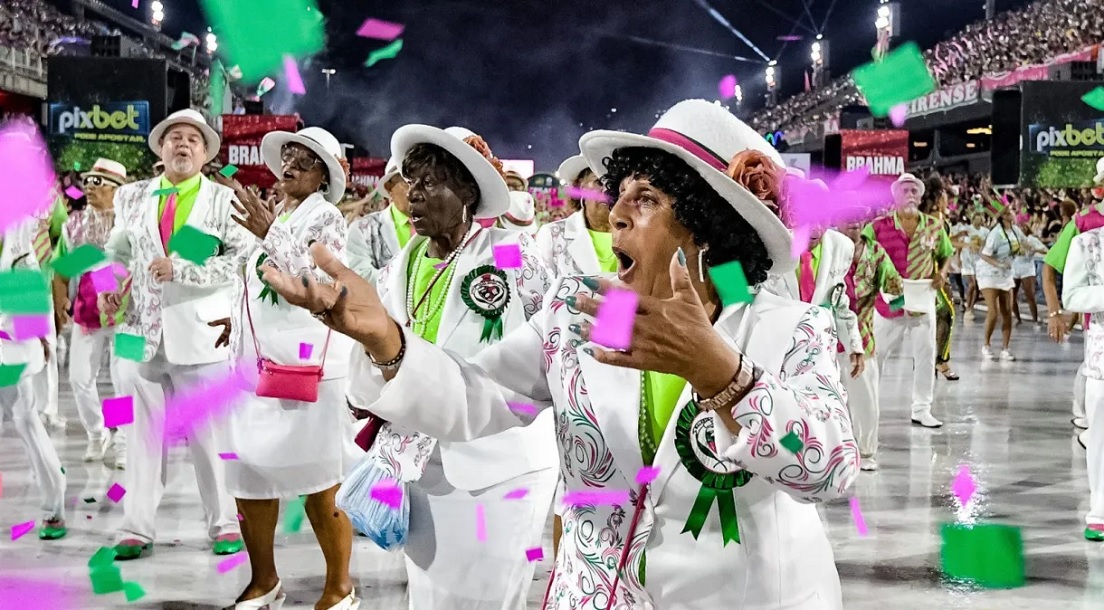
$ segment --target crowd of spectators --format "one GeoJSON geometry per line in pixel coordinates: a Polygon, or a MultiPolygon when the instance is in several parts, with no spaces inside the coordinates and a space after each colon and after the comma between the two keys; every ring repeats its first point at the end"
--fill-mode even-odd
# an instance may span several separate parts
{"type": "MultiPolygon", "coordinates": [[[[1090,45],[1104,41],[1104,0],[1039,0],[1020,10],[1002,13],[994,19],[971,24],[962,31],[925,52],[925,57],[940,86],[976,79],[984,75],[1010,71],[1022,65],[1042,64],[1063,53],[1078,51],[1090,45]]],[[[750,121],[756,129],[790,129],[819,122],[845,106],[862,103],[862,98],[849,76],[843,76],[815,90],[799,94],[772,107],[761,110],[750,121]]]]}

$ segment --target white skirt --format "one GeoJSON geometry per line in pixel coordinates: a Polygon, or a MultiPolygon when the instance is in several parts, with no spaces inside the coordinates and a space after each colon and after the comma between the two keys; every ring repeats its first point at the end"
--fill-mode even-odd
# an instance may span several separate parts
{"type": "Polygon", "coordinates": [[[995,267],[984,260],[979,258],[976,264],[976,280],[980,290],[993,289],[1004,291],[1009,291],[1013,289],[1015,284],[1013,273],[1011,266],[1004,268],[995,267]]]}
{"type": "Polygon", "coordinates": [[[971,251],[963,249],[960,256],[961,262],[961,275],[975,275],[976,271],[977,258],[977,254],[971,251]]]}
{"type": "Polygon", "coordinates": [[[243,499],[275,499],[307,495],[328,489],[341,482],[362,452],[354,443],[355,433],[353,420],[346,404],[345,394],[346,378],[323,380],[319,386],[318,402],[312,403],[249,396],[227,419],[228,450],[237,454],[238,459],[225,461],[227,489],[233,497],[243,499]]]}
{"type": "Polygon", "coordinates": [[[1032,257],[1016,257],[1013,262],[1012,269],[1014,278],[1017,279],[1036,276],[1034,258],[1032,257]]]}

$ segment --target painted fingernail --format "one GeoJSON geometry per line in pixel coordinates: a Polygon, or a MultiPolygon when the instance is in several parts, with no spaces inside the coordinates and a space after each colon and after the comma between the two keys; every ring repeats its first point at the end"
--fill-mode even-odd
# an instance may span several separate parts
{"type": "Polygon", "coordinates": [[[583,348],[583,352],[592,357],[594,356],[594,354],[591,348],[583,348]]]}
{"type": "Polygon", "coordinates": [[[583,277],[582,282],[585,286],[592,290],[598,290],[599,286],[599,282],[595,279],[590,277],[583,277]]]}
{"type": "Polygon", "coordinates": [[[565,303],[570,307],[575,307],[577,302],[577,300],[575,296],[569,296],[565,298],[565,303]]]}
{"type": "Polygon", "coordinates": [[[681,266],[686,266],[686,258],[684,250],[680,246],[677,251],[678,259],[681,266]]]}
{"type": "Polygon", "coordinates": [[[304,287],[309,287],[309,281],[307,277],[302,275],[301,280],[304,287]]]}
{"type": "Polygon", "coordinates": [[[339,299],[343,299],[347,296],[348,290],[347,286],[343,286],[339,294],[339,299]]]}
{"type": "Polygon", "coordinates": [[[570,324],[568,328],[573,333],[579,335],[581,335],[581,327],[577,324],[570,324]]]}
{"type": "Polygon", "coordinates": [[[308,247],[310,247],[318,240],[316,240],[310,239],[312,240],[308,240],[308,247]]]}

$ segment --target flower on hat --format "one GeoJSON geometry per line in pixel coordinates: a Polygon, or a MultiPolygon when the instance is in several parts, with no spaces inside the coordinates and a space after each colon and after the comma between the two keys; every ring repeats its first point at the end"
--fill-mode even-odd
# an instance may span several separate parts
{"type": "Polygon", "coordinates": [[[736,154],[729,163],[725,173],[734,180],[745,188],[761,201],[776,214],[780,215],[779,203],[781,199],[783,178],[785,171],[763,152],[752,149],[746,149],[736,154]]]}
{"type": "Polygon", "coordinates": [[[464,142],[469,145],[487,159],[503,178],[505,181],[505,176],[502,163],[498,158],[494,156],[488,143],[481,137],[474,134],[464,139],[464,142]]]}

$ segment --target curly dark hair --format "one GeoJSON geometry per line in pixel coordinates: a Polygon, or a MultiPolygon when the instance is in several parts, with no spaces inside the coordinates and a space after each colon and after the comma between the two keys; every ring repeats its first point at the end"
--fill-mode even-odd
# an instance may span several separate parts
{"type": "Polygon", "coordinates": [[[622,181],[628,177],[647,177],[654,186],[672,198],[672,206],[676,220],[690,231],[698,247],[709,246],[704,256],[707,267],[712,267],[735,261],[739,262],[750,286],[758,285],[766,280],[773,263],[763,242],[751,225],[692,168],[676,156],[661,150],[638,147],[616,149],[604,162],[607,172],[601,179],[604,188],[611,201],[617,201],[622,181]]]}
{"type": "Polygon", "coordinates": [[[401,173],[405,176],[427,167],[434,173],[435,178],[441,181],[452,182],[454,191],[464,200],[464,191],[469,191],[473,196],[469,211],[472,218],[479,204],[480,196],[480,191],[474,177],[464,164],[455,156],[440,146],[427,143],[421,143],[413,146],[406,155],[402,164],[401,173]]]}
{"type": "Polygon", "coordinates": [[[936,208],[945,191],[945,184],[943,178],[938,174],[933,174],[924,181],[925,191],[918,209],[923,213],[928,214],[933,214],[936,210],[936,208]]]}

